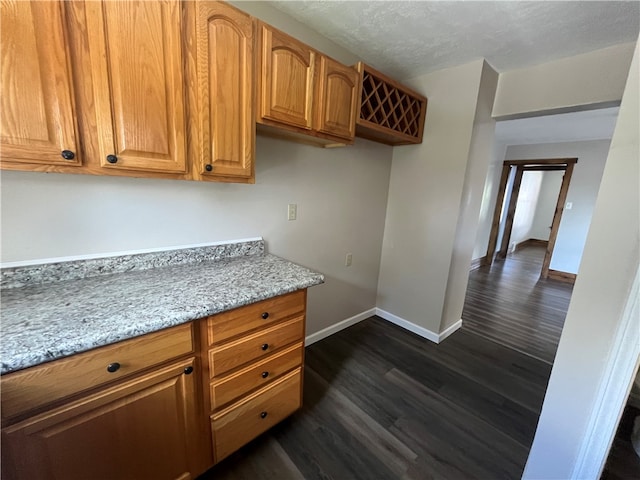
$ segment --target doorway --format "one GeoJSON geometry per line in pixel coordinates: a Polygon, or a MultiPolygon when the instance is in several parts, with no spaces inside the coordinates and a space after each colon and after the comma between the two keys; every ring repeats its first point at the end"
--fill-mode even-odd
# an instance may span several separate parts
{"type": "Polygon", "coordinates": [[[545,253],[539,278],[545,279],[550,277],[573,283],[575,279],[575,274],[550,270],[550,265],[569,188],[574,167],[578,160],[577,158],[557,158],[555,159],[525,160],[504,160],[498,193],[486,255],[483,260],[482,265],[490,266],[496,258],[505,259],[508,253],[521,184],[525,172],[563,171],[564,173],[557,200],[545,253]],[[500,228],[505,208],[506,214],[503,231],[500,228]],[[496,248],[501,233],[501,248],[496,253],[496,248]],[[513,175],[513,179],[508,192],[509,179],[513,175]],[[505,198],[509,198],[506,206],[505,198]]]}

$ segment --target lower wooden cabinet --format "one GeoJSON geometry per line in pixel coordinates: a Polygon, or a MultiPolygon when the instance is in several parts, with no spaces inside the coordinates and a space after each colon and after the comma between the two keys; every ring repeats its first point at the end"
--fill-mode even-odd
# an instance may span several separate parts
{"type": "Polygon", "coordinates": [[[306,290],[300,290],[206,318],[5,375],[0,380],[2,411],[2,480],[59,480],[156,480],[193,479],[218,462],[301,407],[304,352],[304,327],[306,308],[306,290]]]}
{"type": "Polygon", "coordinates": [[[214,460],[217,463],[300,408],[302,404],[302,384],[304,357],[304,341],[306,302],[306,290],[297,291],[210,317],[201,324],[201,337],[203,341],[203,350],[208,347],[208,353],[206,357],[208,374],[203,374],[204,390],[210,392],[208,397],[214,460]]]}
{"type": "Polygon", "coordinates": [[[217,414],[211,415],[211,421],[214,438],[214,447],[216,462],[220,461],[257,436],[270,428],[297,410],[301,405],[301,395],[302,377],[301,368],[298,368],[261,390],[244,398],[239,402],[217,414]]]}
{"type": "Polygon", "coordinates": [[[2,477],[8,479],[57,479],[64,480],[109,479],[189,479],[200,473],[194,470],[199,460],[193,457],[192,442],[198,439],[198,418],[196,394],[195,358],[189,358],[104,390],[6,428],[2,432],[2,477]]]}

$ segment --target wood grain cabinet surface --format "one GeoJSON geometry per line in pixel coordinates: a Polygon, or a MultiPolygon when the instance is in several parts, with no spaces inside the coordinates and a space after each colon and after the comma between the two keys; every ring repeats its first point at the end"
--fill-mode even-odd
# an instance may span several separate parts
{"type": "Polygon", "coordinates": [[[190,122],[190,155],[193,161],[194,175],[197,179],[234,180],[249,183],[254,182],[255,134],[254,93],[254,21],[252,17],[225,3],[209,1],[185,2],[187,18],[186,44],[188,48],[188,72],[193,81],[189,81],[190,122]]]}
{"type": "Polygon", "coordinates": [[[197,375],[193,374],[196,358],[190,357],[121,383],[3,429],[2,433],[3,479],[22,479],[85,480],[90,478],[113,479],[191,479],[201,472],[202,459],[197,458],[198,447],[195,443],[201,441],[197,395],[197,375]]]}
{"type": "Polygon", "coordinates": [[[306,288],[205,318],[8,374],[0,378],[2,417],[2,468],[0,476],[3,480],[24,479],[168,479],[192,479],[301,407],[304,357],[304,328],[306,309],[306,288]]]}
{"type": "Polygon", "coordinates": [[[3,376],[0,380],[2,391],[2,479],[130,479],[183,479],[194,478],[212,465],[211,443],[201,384],[201,370],[192,323],[188,323],[29,368],[3,376]]]}
{"type": "Polygon", "coordinates": [[[181,1],[177,0],[149,1],[105,1],[85,2],[97,129],[100,164],[104,168],[180,173],[186,172],[186,135],[182,41],[181,1]]]}
{"type": "Polygon", "coordinates": [[[304,328],[306,308],[306,289],[304,289],[209,317],[201,325],[201,334],[203,349],[209,349],[203,374],[203,389],[209,393],[208,399],[214,459],[217,463],[234,451],[294,412],[302,405],[302,382],[304,358],[304,328]]]}
{"type": "Polygon", "coordinates": [[[2,25],[0,32],[0,51],[2,66],[0,89],[0,147],[3,164],[25,164],[79,166],[82,158],[79,143],[73,81],[66,25],[65,2],[58,1],[44,2],[28,2],[16,0],[0,2],[2,25]]]}
{"type": "Polygon", "coordinates": [[[308,142],[327,145],[338,143],[346,144],[353,143],[355,132],[356,108],[360,85],[359,74],[355,69],[342,65],[292,37],[262,22],[258,22],[258,44],[257,99],[258,105],[257,122],[266,127],[266,132],[274,132],[274,127],[290,132],[289,136],[302,141],[301,135],[316,138],[308,142]]]}

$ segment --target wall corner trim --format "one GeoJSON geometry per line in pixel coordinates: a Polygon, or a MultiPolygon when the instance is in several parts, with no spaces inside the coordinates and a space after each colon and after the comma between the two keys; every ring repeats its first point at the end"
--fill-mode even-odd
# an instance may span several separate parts
{"type": "Polygon", "coordinates": [[[439,343],[462,326],[462,319],[456,322],[441,333],[439,334],[420,326],[400,317],[379,308],[376,308],[376,315],[407,330],[431,341],[435,343],[439,343]]]}
{"type": "Polygon", "coordinates": [[[305,347],[317,342],[370,317],[376,315],[390,322],[437,344],[441,342],[457,330],[462,326],[462,318],[439,334],[408,321],[391,313],[376,307],[367,310],[322,329],[305,337],[305,347]]]}
{"type": "Polygon", "coordinates": [[[312,334],[306,336],[305,341],[305,346],[308,346],[338,332],[351,326],[376,314],[376,308],[372,308],[341,321],[312,334]]]}

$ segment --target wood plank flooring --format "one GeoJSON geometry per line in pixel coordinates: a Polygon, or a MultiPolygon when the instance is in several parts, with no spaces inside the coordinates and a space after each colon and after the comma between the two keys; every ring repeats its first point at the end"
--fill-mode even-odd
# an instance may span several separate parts
{"type": "Polygon", "coordinates": [[[551,368],[549,364],[479,336],[462,328],[439,346],[377,317],[372,317],[306,348],[304,408],[214,467],[199,479],[336,479],[517,479],[521,476],[533,438],[551,368]]]}
{"type": "Polygon", "coordinates": [[[492,266],[484,266],[470,272],[468,287],[462,316],[464,329],[543,361],[552,364],[554,359],[572,291],[574,285],[551,279],[541,280],[539,276],[545,251],[545,247],[529,246],[509,255],[506,259],[495,261],[492,266]]]}
{"type": "Polygon", "coordinates": [[[572,285],[552,280],[538,280],[544,248],[530,247],[519,251],[505,260],[471,272],[463,316],[463,328],[438,345],[376,317],[372,317],[306,348],[304,405],[302,409],[207,472],[200,480],[261,479],[376,479],[520,479],[535,432],[554,357],[572,289],[572,285]]]}

